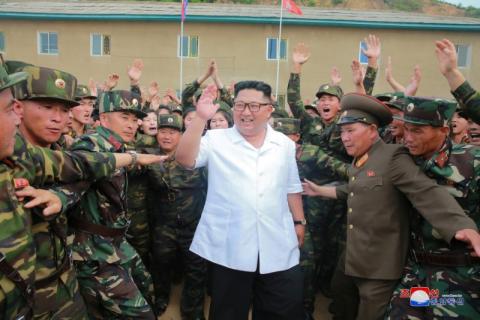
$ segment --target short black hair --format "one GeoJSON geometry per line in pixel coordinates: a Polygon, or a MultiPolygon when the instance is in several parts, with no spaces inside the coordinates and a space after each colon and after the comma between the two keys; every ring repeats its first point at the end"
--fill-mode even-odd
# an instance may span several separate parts
{"type": "Polygon", "coordinates": [[[234,96],[237,97],[239,92],[246,89],[253,89],[262,92],[265,97],[269,99],[271,99],[271,95],[272,91],[271,86],[265,82],[259,81],[247,80],[249,81],[242,81],[235,84],[234,89],[234,96]]]}

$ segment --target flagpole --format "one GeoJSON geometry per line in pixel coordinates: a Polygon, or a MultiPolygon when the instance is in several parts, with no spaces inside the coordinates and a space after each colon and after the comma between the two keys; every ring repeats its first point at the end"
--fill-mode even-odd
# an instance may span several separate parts
{"type": "Polygon", "coordinates": [[[283,10],[283,1],[285,0],[281,0],[281,6],[279,25],[279,30],[277,42],[277,48],[276,52],[277,56],[277,62],[276,77],[275,94],[275,98],[278,98],[279,78],[280,64],[280,57],[281,55],[280,51],[281,45],[280,47],[281,42],[282,30],[283,10]]]}
{"type": "Polygon", "coordinates": [[[184,25],[184,20],[185,19],[181,18],[181,22],[180,45],[180,75],[179,80],[180,78],[179,89],[179,93],[180,97],[182,97],[183,87],[183,45],[184,25]]]}

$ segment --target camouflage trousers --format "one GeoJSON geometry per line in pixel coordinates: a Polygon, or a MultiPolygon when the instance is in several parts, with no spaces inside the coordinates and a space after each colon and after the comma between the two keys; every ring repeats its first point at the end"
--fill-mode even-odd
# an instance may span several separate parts
{"type": "Polygon", "coordinates": [[[75,261],[81,293],[86,303],[89,316],[92,319],[147,319],[149,320],[156,319],[150,304],[153,300],[153,287],[150,274],[146,270],[139,256],[135,255],[131,260],[122,264],[118,263],[109,264],[96,261],[75,261]]]}
{"type": "Polygon", "coordinates": [[[315,287],[306,291],[315,292],[319,289],[328,294],[330,290],[330,283],[340,254],[345,246],[346,228],[346,202],[338,200],[326,200],[315,197],[308,197],[305,202],[305,212],[308,225],[308,229],[311,235],[313,246],[313,254],[315,269],[315,279],[308,285],[315,287]]]}
{"type": "Polygon", "coordinates": [[[126,235],[127,240],[134,248],[140,256],[147,269],[150,270],[150,263],[151,241],[150,224],[148,213],[146,206],[142,208],[129,208],[129,213],[131,216],[131,222],[126,235]]]}
{"type": "Polygon", "coordinates": [[[40,288],[36,287],[34,298],[34,314],[33,318],[38,320],[71,319],[88,319],[87,310],[80,292],[75,270],[73,266],[65,272],[56,280],[51,283],[40,288]]]}
{"type": "Polygon", "coordinates": [[[153,264],[155,267],[153,271],[157,310],[160,314],[168,305],[172,281],[174,276],[178,254],[179,252],[185,269],[184,283],[181,296],[180,309],[182,315],[182,319],[204,319],[204,304],[206,285],[206,261],[202,258],[189,250],[198,221],[185,225],[180,226],[175,224],[171,225],[170,224],[156,225],[153,238],[153,264]]]}
{"type": "Polygon", "coordinates": [[[307,227],[305,231],[304,241],[303,245],[300,250],[300,266],[303,273],[304,279],[304,300],[303,302],[305,311],[310,314],[313,314],[314,310],[315,297],[316,293],[316,287],[317,286],[313,285],[316,279],[315,274],[316,269],[314,251],[312,239],[310,232],[307,227]]]}
{"type": "Polygon", "coordinates": [[[463,320],[472,319],[480,319],[480,265],[468,267],[447,267],[423,266],[410,262],[405,269],[400,283],[395,290],[388,307],[386,319],[409,319],[413,320],[434,319],[459,319],[463,320]],[[430,291],[430,305],[425,307],[411,307],[408,294],[411,287],[428,287],[430,291]]]}

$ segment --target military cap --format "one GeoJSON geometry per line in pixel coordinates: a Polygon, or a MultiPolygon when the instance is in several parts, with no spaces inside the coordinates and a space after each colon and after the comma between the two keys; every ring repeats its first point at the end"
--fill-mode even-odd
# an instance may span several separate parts
{"type": "Polygon", "coordinates": [[[24,72],[17,72],[8,74],[6,69],[4,65],[0,65],[0,91],[3,91],[4,89],[9,88],[18,84],[26,81],[28,77],[28,74],[24,72]]]}
{"type": "Polygon", "coordinates": [[[55,69],[28,65],[18,70],[28,73],[28,77],[25,86],[19,86],[15,87],[15,91],[16,97],[20,100],[32,100],[49,99],[59,101],[69,107],[73,107],[80,104],[75,100],[75,92],[77,85],[77,81],[76,77],[69,73],[55,69]]]}
{"type": "Polygon", "coordinates": [[[354,93],[349,93],[344,96],[341,101],[341,110],[343,111],[337,123],[340,125],[359,122],[369,124],[375,124],[380,127],[382,127],[388,124],[392,121],[392,113],[388,107],[381,101],[371,96],[354,93]]]}
{"type": "Polygon", "coordinates": [[[273,128],[277,131],[281,132],[287,135],[292,134],[296,134],[300,132],[300,121],[299,119],[291,118],[275,118],[273,124],[273,128]]]}
{"type": "Polygon", "coordinates": [[[455,112],[457,104],[454,102],[442,99],[436,99],[417,97],[408,97],[403,119],[405,123],[409,123],[419,125],[427,125],[435,127],[439,127],[448,126],[455,112]]]}
{"type": "Polygon", "coordinates": [[[85,99],[97,99],[97,97],[93,94],[88,86],[84,85],[77,85],[77,88],[75,94],[75,100],[80,101],[78,100],[85,99]]]}
{"type": "Polygon", "coordinates": [[[325,94],[334,96],[340,99],[343,97],[343,91],[340,86],[327,84],[323,84],[325,85],[321,85],[316,94],[317,99],[318,98],[322,98],[320,97],[325,94]]]}
{"type": "Polygon", "coordinates": [[[374,97],[383,102],[389,107],[394,108],[401,111],[404,111],[404,109],[406,98],[404,93],[402,92],[394,92],[392,93],[385,93],[374,95],[376,96],[374,97]]]}
{"type": "Polygon", "coordinates": [[[183,123],[182,119],[179,115],[175,114],[166,114],[164,115],[159,115],[158,118],[158,128],[160,128],[167,127],[176,129],[180,131],[183,129],[183,123]]]}
{"type": "Polygon", "coordinates": [[[180,115],[184,114],[183,113],[183,109],[181,105],[173,105],[171,108],[172,113],[175,112],[179,114],[180,115]]]}
{"type": "Polygon", "coordinates": [[[305,105],[305,109],[309,109],[314,111],[316,114],[320,115],[320,113],[319,113],[316,105],[317,100],[313,102],[313,103],[305,105]]]}
{"type": "Polygon", "coordinates": [[[10,60],[6,60],[8,61],[5,61],[5,64],[7,71],[9,74],[17,72],[21,69],[27,66],[33,66],[32,64],[21,61],[10,60]]]}
{"type": "Polygon", "coordinates": [[[140,119],[145,117],[147,115],[141,109],[141,105],[139,99],[134,96],[130,91],[122,90],[115,90],[111,91],[102,92],[99,99],[99,114],[110,112],[127,112],[135,114],[140,119]]]}
{"type": "Polygon", "coordinates": [[[272,118],[288,118],[289,116],[285,109],[281,108],[275,108],[271,115],[272,118]]]}

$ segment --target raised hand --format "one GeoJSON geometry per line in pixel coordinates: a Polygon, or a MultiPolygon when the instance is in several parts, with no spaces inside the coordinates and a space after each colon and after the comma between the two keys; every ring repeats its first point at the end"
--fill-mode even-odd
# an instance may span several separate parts
{"type": "Polygon", "coordinates": [[[148,93],[151,99],[155,96],[158,95],[159,89],[158,83],[156,81],[152,81],[148,89],[148,93]]]}
{"type": "Polygon", "coordinates": [[[385,77],[387,82],[390,82],[393,78],[393,74],[392,61],[391,56],[388,56],[387,63],[385,69],[385,77]]]}
{"type": "Polygon", "coordinates": [[[351,66],[353,81],[355,85],[358,85],[362,83],[364,78],[364,74],[362,68],[362,66],[358,60],[354,59],[352,62],[351,66]]]}
{"type": "Polygon", "coordinates": [[[202,94],[197,102],[196,111],[196,115],[203,120],[206,121],[212,118],[215,114],[219,108],[219,104],[214,104],[213,102],[217,94],[216,90],[218,90],[214,84],[210,84],[203,90],[202,94]]]}
{"type": "Polygon", "coordinates": [[[364,54],[368,57],[369,61],[370,59],[374,59],[376,61],[380,57],[381,51],[381,45],[380,40],[377,36],[370,34],[364,40],[366,44],[366,49],[362,49],[363,54],[364,54]]]}
{"type": "Polygon", "coordinates": [[[337,67],[334,66],[331,71],[330,76],[331,84],[334,85],[339,85],[342,80],[340,73],[337,67]]]}
{"type": "Polygon", "coordinates": [[[410,83],[406,86],[404,93],[408,96],[415,96],[416,93],[419,87],[422,76],[420,66],[416,65],[414,69],[413,75],[412,75],[410,83]]]}
{"type": "Polygon", "coordinates": [[[162,101],[161,97],[160,97],[157,95],[156,95],[151,98],[150,106],[150,110],[151,109],[155,111],[158,110],[159,106],[161,105],[162,101]]]}
{"type": "Polygon", "coordinates": [[[457,69],[457,55],[455,46],[452,42],[447,39],[442,40],[434,42],[436,46],[435,51],[439,65],[439,68],[442,74],[445,75],[457,69]]]}
{"type": "Polygon", "coordinates": [[[160,163],[166,160],[169,156],[167,155],[163,155],[143,154],[137,154],[137,164],[141,166],[149,165],[152,164],[156,163],[160,163]]]}
{"type": "Polygon", "coordinates": [[[132,66],[128,66],[127,69],[127,73],[131,83],[131,85],[138,85],[139,81],[141,77],[144,66],[144,64],[142,60],[137,58],[133,60],[132,66]]]}
{"type": "Polygon", "coordinates": [[[310,57],[311,53],[309,48],[303,43],[299,43],[293,48],[292,59],[293,63],[296,64],[302,65],[307,62],[310,57]]]}
{"type": "Polygon", "coordinates": [[[113,74],[110,74],[104,84],[105,91],[109,91],[116,87],[118,83],[119,77],[119,75],[115,73],[111,73],[113,74]]]}
{"type": "Polygon", "coordinates": [[[88,84],[88,86],[90,90],[91,94],[97,97],[98,97],[97,83],[95,82],[93,78],[90,78],[88,84]]]}

